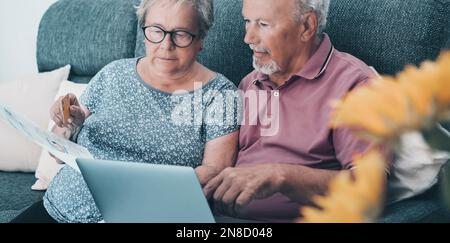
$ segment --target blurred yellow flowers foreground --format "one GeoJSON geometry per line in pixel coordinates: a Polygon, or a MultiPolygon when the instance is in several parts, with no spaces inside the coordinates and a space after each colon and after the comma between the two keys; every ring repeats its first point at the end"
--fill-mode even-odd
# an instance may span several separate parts
{"type": "Polygon", "coordinates": [[[425,129],[435,125],[435,123],[446,120],[450,120],[450,52],[442,54],[435,63],[431,62],[427,62],[423,63],[420,69],[412,66],[410,66],[396,77],[382,77],[374,80],[369,84],[350,93],[345,99],[334,104],[335,112],[331,122],[333,127],[340,127],[344,126],[358,129],[357,133],[364,138],[375,143],[383,143],[395,140],[405,132],[425,129]]]}
{"type": "Polygon", "coordinates": [[[304,218],[301,222],[310,223],[320,223],[341,222],[345,223],[360,222],[370,222],[377,217],[381,210],[381,203],[384,193],[385,177],[385,168],[382,157],[378,152],[372,151],[363,157],[356,159],[354,163],[355,167],[353,171],[345,171],[339,174],[331,183],[329,187],[329,193],[327,197],[317,197],[313,200],[320,209],[309,207],[302,208],[301,213],[304,218]]]}
{"type": "MultiPolygon", "coordinates": [[[[401,135],[406,132],[415,131],[436,131],[436,123],[450,120],[450,51],[442,54],[436,62],[424,62],[419,69],[410,65],[401,73],[394,77],[385,76],[375,79],[370,83],[351,92],[344,99],[333,104],[335,111],[331,123],[332,128],[349,127],[355,129],[356,134],[375,145],[389,146],[394,149],[401,135]]],[[[355,167],[352,172],[348,171],[343,172],[331,182],[328,195],[324,197],[317,197],[313,200],[319,209],[307,207],[300,209],[304,217],[300,222],[374,222],[382,209],[386,178],[385,169],[387,165],[385,160],[380,153],[373,151],[355,160],[355,167]]]]}

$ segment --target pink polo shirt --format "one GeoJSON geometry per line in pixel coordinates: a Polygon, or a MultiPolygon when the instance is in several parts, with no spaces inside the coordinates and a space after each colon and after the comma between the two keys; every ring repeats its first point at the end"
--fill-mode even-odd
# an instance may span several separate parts
{"type": "MultiPolygon", "coordinates": [[[[351,168],[353,156],[364,151],[368,148],[368,144],[358,139],[347,129],[331,129],[329,125],[332,111],[330,105],[331,101],[340,99],[357,86],[367,82],[374,73],[367,65],[360,60],[348,54],[340,52],[333,47],[329,37],[325,34],[320,47],[304,67],[300,70],[283,85],[278,87],[271,82],[268,76],[254,71],[244,78],[239,87],[246,95],[244,122],[240,131],[240,149],[237,161],[237,167],[268,163],[285,163],[323,169],[338,170],[351,168]],[[251,110],[259,110],[259,116],[255,118],[256,111],[252,114],[251,110]],[[256,95],[257,103],[253,102],[256,95]]],[[[280,194],[276,194],[272,197],[264,200],[255,200],[244,210],[241,216],[258,220],[281,221],[288,221],[299,216],[299,209],[301,205],[280,194]]]]}

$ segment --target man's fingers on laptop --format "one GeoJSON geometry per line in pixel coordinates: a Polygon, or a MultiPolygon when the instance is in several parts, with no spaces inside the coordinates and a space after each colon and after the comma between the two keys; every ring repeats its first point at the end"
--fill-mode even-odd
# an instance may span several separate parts
{"type": "Polygon", "coordinates": [[[222,201],[226,208],[228,214],[232,215],[236,215],[237,213],[235,210],[235,204],[238,197],[241,193],[242,192],[240,186],[237,184],[235,184],[231,187],[230,187],[224,195],[222,199],[222,201]]]}
{"type": "Polygon", "coordinates": [[[254,194],[247,190],[244,190],[237,198],[235,204],[234,211],[239,212],[246,206],[249,204],[252,199],[253,195],[254,194]]]}
{"type": "Polygon", "coordinates": [[[229,180],[223,180],[217,188],[214,193],[213,197],[215,201],[223,202],[222,201],[223,197],[227,191],[228,191],[231,186],[231,184],[229,180]]]}
{"type": "Polygon", "coordinates": [[[203,191],[207,199],[211,199],[213,196],[216,189],[221,183],[224,177],[223,172],[216,177],[209,181],[205,187],[204,186],[203,191]]]}

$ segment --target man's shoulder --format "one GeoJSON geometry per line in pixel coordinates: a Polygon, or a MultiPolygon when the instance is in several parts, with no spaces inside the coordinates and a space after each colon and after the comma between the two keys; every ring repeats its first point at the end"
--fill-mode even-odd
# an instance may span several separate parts
{"type": "Polygon", "coordinates": [[[345,73],[351,73],[355,77],[359,79],[365,80],[373,77],[377,75],[374,69],[367,64],[363,61],[356,57],[348,53],[342,52],[335,49],[333,55],[333,62],[335,63],[334,68],[345,70],[345,73]]]}

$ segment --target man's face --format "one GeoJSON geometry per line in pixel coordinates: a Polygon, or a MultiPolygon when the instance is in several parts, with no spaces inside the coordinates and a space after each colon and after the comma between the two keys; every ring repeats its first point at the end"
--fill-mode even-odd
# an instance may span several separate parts
{"type": "Polygon", "coordinates": [[[254,65],[255,69],[269,75],[280,72],[283,72],[298,53],[300,43],[300,33],[299,26],[294,19],[295,7],[295,0],[244,0],[243,11],[243,16],[246,23],[246,31],[245,42],[250,45],[254,53],[254,65]]]}

